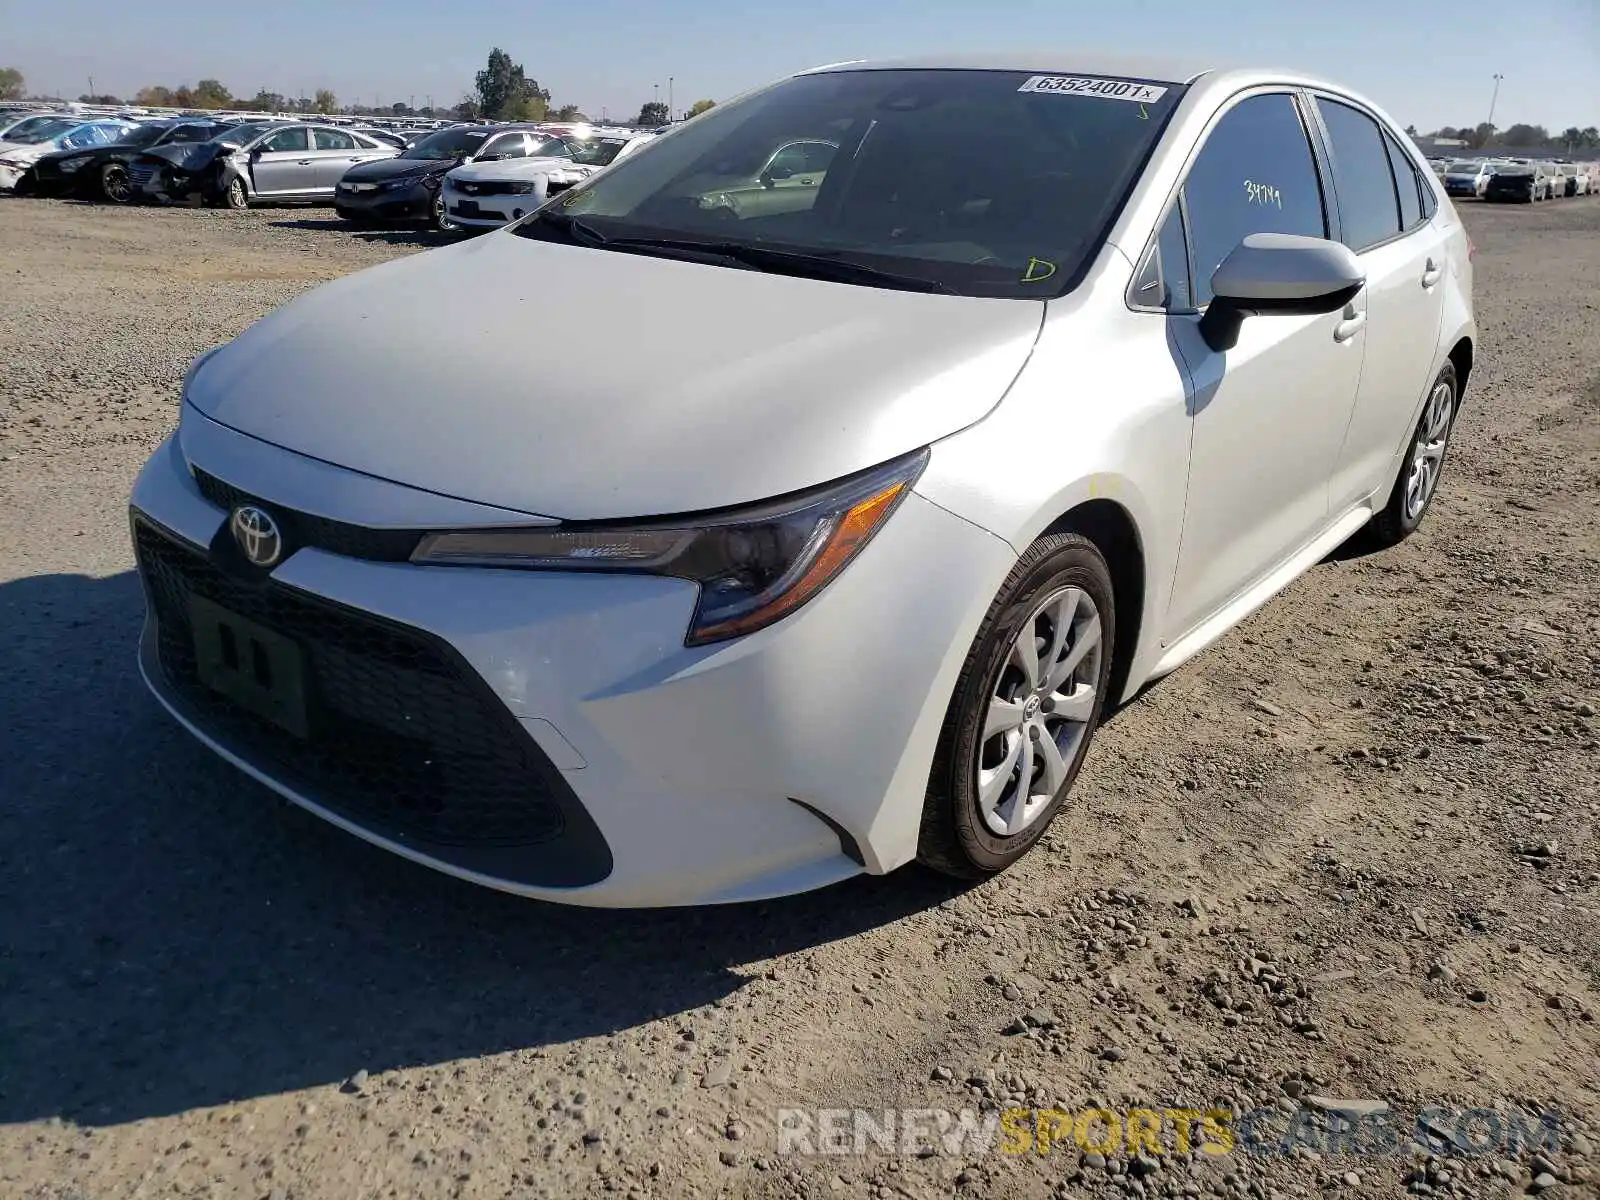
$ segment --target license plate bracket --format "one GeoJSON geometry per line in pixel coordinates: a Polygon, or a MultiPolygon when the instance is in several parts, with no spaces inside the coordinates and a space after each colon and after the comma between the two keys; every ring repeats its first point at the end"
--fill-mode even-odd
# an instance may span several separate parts
{"type": "Polygon", "coordinates": [[[477,201],[471,200],[464,200],[459,202],[456,208],[456,215],[467,217],[476,217],[480,215],[480,207],[477,201]]]}
{"type": "Polygon", "coordinates": [[[189,609],[199,679],[203,685],[300,739],[311,736],[305,653],[299,644],[202,597],[190,596],[189,609]]]}

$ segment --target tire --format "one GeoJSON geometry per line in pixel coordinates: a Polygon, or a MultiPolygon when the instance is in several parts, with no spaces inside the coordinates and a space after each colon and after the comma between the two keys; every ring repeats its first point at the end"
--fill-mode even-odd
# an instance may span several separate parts
{"type": "Polygon", "coordinates": [[[234,175],[228,182],[222,195],[221,202],[222,206],[235,211],[243,211],[249,207],[249,197],[248,190],[242,178],[234,175]]]}
{"type": "Polygon", "coordinates": [[[35,188],[33,182],[27,172],[19,176],[13,186],[13,194],[20,197],[34,195],[35,188]]]}
{"type": "Polygon", "coordinates": [[[1107,562],[1092,541],[1074,533],[1042,537],[1017,561],[987,613],[959,675],[935,753],[919,834],[918,859],[928,867],[959,878],[982,879],[1009,868],[1039,840],[1068,795],[1103,712],[1115,643],[1114,591],[1107,562]],[[1024,629],[1030,629],[1042,688],[1031,689],[1017,651],[1024,629]],[[1070,667],[1075,656],[1080,661],[1053,694],[1046,683],[1051,662],[1070,667]],[[1009,722],[1012,708],[1022,719],[1019,726],[984,736],[992,712],[1009,722]],[[1070,692],[1081,720],[1039,704],[1062,700],[1070,692]],[[1057,748],[1054,770],[1046,766],[1043,738],[1057,748]],[[1018,786],[1023,763],[1030,765],[1027,794],[1018,786]],[[1064,642],[1057,632],[1062,625],[1072,631],[1064,642]]]}
{"type": "Polygon", "coordinates": [[[462,227],[448,216],[441,188],[435,195],[431,203],[429,223],[434,230],[443,233],[459,233],[462,227]]]}
{"type": "Polygon", "coordinates": [[[103,199],[112,204],[127,204],[134,198],[134,191],[130,175],[125,164],[118,162],[104,164],[100,172],[100,191],[103,199]]]}
{"type": "Polygon", "coordinates": [[[1454,364],[1446,363],[1430,389],[1429,396],[1403,456],[1401,466],[1385,507],[1375,515],[1369,527],[1372,540],[1380,547],[1393,546],[1406,539],[1419,527],[1436,495],[1459,408],[1459,388],[1454,364]],[[1421,450],[1425,444],[1437,448],[1431,459],[1432,478],[1426,482],[1420,505],[1412,500],[1412,490],[1421,450]]]}

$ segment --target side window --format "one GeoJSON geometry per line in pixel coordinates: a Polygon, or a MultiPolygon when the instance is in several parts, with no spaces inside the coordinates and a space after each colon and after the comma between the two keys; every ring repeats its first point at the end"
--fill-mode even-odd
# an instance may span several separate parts
{"type": "Polygon", "coordinates": [[[536,143],[534,157],[574,158],[573,148],[561,139],[557,138],[536,143]]]}
{"type": "Polygon", "coordinates": [[[1401,232],[1401,226],[1395,181],[1383,135],[1376,123],[1368,115],[1343,104],[1319,97],[1317,105],[1330,136],[1335,183],[1345,244],[1358,253],[1401,232]]]}
{"type": "Polygon", "coordinates": [[[1181,206],[1174,205],[1151,246],[1136,278],[1131,298],[1133,303],[1141,307],[1162,308],[1172,311],[1187,311],[1193,308],[1187,243],[1185,237],[1181,206]]]}
{"type": "Polygon", "coordinates": [[[319,128],[313,131],[314,147],[319,150],[353,150],[357,148],[357,144],[353,136],[346,132],[338,130],[319,128]]]}
{"type": "Polygon", "coordinates": [[[269,136],[260,148],[267,152],[297,152],[309,150],[310,146],[308,129],[303,128],[284,128],[269,136]]]}
{"type": "Polygon", "coordinates": [[[1191,168],[1184,189],[1189,238],[1194,252],[1193,307],[1205,306],[1211,299],[1210,278],[1223,260],[1248,234],[1268,232],[1327,237],[1327,227],[1319,179],[1310,144],[1294,99],[1286,93],[1250,97],[1228,110],[1211,132],[1191,168]]]}
{"type": "Polygon", "coordinates": [[[1392,137],[1386,134],[1385,143],[1396,184],[1399,199],[1401,228],[1407,232],[1415,228],[1422,223],[1421,189],[1422,183],[1410,159],[1392,137]]]}

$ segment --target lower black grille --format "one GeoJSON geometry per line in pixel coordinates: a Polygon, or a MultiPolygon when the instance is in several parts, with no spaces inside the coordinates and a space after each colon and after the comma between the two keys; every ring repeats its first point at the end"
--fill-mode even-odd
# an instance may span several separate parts
{"type": "Polygon", "coordinates": [[[307,546],[350,557],[378,561],[404,562],[409,560],[423,535],[420,531],[374,529],[321,517],[280,506],[244,491],[198,468],[193,468],[193,474],[202,496],[221,509],[231,510],[242,505],[258,506],[271,513],[285,536],[288,552],[307,546]]]}
{"type": "MultiPolygon", "coordinates": [[[[313,597],[269,580],[258,584],[224,574],[206,556],[135,517],[135,550],[155,619],[155,656],[164,681],[199,725],[237,755],[325,807],[397,840],[434,848],[552,847],[561,851],[521,873],[526,881],[564,887],[596,882],[610,872],[610,855],[598,830],[558,772],[468,664],[444,643],[420,631],[313,597]],[[254,715],[201,683],[188,602],[198,596],[297,643],[305,655],[310,697],[310,737],[302,739],[254,715]]],[[[469,855],[441,854],[442,859],[465,860],[469,855]]]]}

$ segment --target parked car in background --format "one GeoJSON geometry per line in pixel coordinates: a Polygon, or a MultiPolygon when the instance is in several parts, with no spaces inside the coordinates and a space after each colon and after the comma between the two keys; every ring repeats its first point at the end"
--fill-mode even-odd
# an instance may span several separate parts
{"type": "Polygon", "coordinates": [[[1448,164],[1442,176],[1446,192],[1453,197],[1465,197],[1482,198],[1487,188],[1489,178],[1494,174],[1495,165],[1485,160],[1458,160],[1448,164]]]}
{"type": "Polygon", "coordinates": [[[334,198],[337,214],[348,221],[398,221],[427,220],[440,229],[457,228],[445,212],[442,191],[443,178],[450,170],[468,163],[527,157],[532,147],[549,141],[535,125],[477,125],[446,128],[421,139],[415,146],[388,160],[353,167],[339,180],[334,198]]]}
{"type": "Polygon", "coordinates": [[[1546,199],[1562,199],[1568,195],[1568,174],[1571,166],[1557,161],[1549,161],[1542,164],[1544,172],[1548,180],[1546,199]]]}
{"type": "Polygon", "coordinates": [[[219,122],[178,119],[141,122],[115,142],[84,149],[58,151],[41,157],[33,164],[24,180],[27,190],[42,196],[67,195],[105,200],[114,203],[127,203],[138,195],[128,168],[142,151],[165,145],[184,145],[207,141],[230,128],[219,122]]]}
{"type": "Polygon", "coordinates": [[[409,143],[407,138],[396,131],[369,126],[349,126],[351,132],[356,133],[385,145],[391,146],[398,151],[408,148],[409,143]]]}
{"type": "Polygon", "coordinates": [[[1495,173],[1487,182],[1484,197],[1487,201],[1508,201],[1530,203],[1549,199],[1552,183],[1544,164],[1512,162],[1498,165],[1495,173]]]}
{"type": "Polygon", "coordinates": [[[1102,714],[1199,653],[1361,529],[1382,546],[1410,536],[1434,499],[1474,357],[1473,261],[1461,218],[1397,124],[1357,93],[1304,74],[1034,52],[837,66],[804,73],[709,110],[498,235],[400,259],[304,293],[189,368],[176,432],[154,452],[133,489],[130,527],[147,606],[140,669],[159,701],[200,741],[295,803],[392,851],[482,884],[569,903],[624,906],[752,901],[920,861],[965,879],[992,876],[1019,861],[1067,806],[1102,714]],[[705,181],[761,187],[762,164],[826,180],[774,208],[703,206],[705,181]]]}
{"type": "Polygon", "coordinates": [[[176,198],[197,195],[205,202],[241,210],[253,203],[331,203],[339,180],[352,166],[394,157],[396,150],[354,132],[322,124],[272,122],[234,126],[206,143],[162,146],[143,152],[130,169],[140,190],[176,198]]]}
{"type": "Polygon", "coordinates": [[[0,143],[0,189],[15,189],[33,163],[45,155],[61,150],[84,149],[112,143],[120,139],[135,127],[133,122],[122,120],[96,120],[69,124],[66,129],[51,132],[54,127],[42,126],[23,136],[34,140],[0,143]]]}
{"type": "Polygon", "coordinates": [[[544,203],[548,196],[568,189],[650,141],[648,136],[596,136],[583,141],[555,136],[532,148],[528,157],[476,162],[447,172],[441,192],[448,219],[464,228],[490,229],[518,220],[544,203]]]}
{"type": "Polygon", "coordinates": [[[50,111],[18,116],[9,116],[0,122],[0,143],[13,142],[24,144],[62,132],[79,122],[71,118],[64,118],[59,114],[50,111]],[[42,133],[49,126],[57,126],[49,133],[42,133]]]}
{"type": "Polygon", "coordinates": [[[740,164],[729,159],[706,164],[707,169],[684,181],[683,188],[695,194],[701,207],[737,221],[811,209],[838,148],[837,143],[819,138],[792,139],[775,148],[762,160],[740,164]]]}

